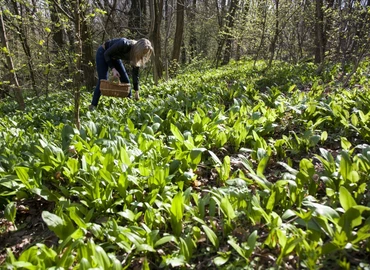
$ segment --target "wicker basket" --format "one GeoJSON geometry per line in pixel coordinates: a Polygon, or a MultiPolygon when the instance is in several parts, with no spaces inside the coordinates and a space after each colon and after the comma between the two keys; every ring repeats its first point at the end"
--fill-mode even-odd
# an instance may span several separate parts
{"type": "Polygon", "coordinates": [[[126,97],[129,95],[130,91],[130,84],[128,83],[116,83],[105,80],[101,80],[100,83],[100,88],[101,94],[105,96],[116,97],[126,97]]]}

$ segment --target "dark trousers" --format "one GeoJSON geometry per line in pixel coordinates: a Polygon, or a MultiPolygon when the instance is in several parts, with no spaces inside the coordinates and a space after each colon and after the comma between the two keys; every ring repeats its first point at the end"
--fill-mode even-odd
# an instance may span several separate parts
{"type": "MultiPolygon", "coordinates": [[[[100,46],[97,51],[96,56],[96,65],[98,76],[98,81],[94,91],[93,98],[91,104],[95,106],[97,106],[101,95],[100,86],[100,80],[107,80],[108,78],[108,73],[109,67],[105,60],[104,55],[105,49],[101,46],[100,46]]],[[[113,60],[113,64],[115,69],[119,72],[120,76],[120,82],[123,83],[130,83],[128,75],[124,66],[123,65],[122,61],[118,59],[119,60],[113,60]]],[[[130,89],[129,98],[131,95],[131,91],[130,89]]]]}

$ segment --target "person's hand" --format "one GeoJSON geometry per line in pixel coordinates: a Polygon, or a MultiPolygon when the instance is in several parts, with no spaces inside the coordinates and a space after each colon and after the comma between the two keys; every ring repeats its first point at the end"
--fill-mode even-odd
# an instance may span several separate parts
{"type": "Polygon", "coordinates": [[[139,91],[135,91],[135,99],[138,100],[139,100],[139,91]]]}
{"type": "Polygon", "coordinates": [[[114,68],[113,67],[112,72],[113,76],[119,78],[120,76],[119,72],[114,68]]]}

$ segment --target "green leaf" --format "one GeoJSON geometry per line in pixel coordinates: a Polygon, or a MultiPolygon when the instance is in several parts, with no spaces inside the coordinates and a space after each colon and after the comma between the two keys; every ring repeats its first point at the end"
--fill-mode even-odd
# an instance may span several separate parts
{"type": "Polygon", "coordinates": [[[32,264],[28,262],[21,261],[17,261],[13,263],[13,267],[14,266],[17,268],[22,269],[22,268],[30,270],[37,270],[38,268],[39,267],[35,266],[32,264]]]}
{"type": "Polygon", "coordinates": [[[218,248],[219,244],[219,242],[217,237],[215,233],[206,225],[201,225],[208,238],[213,245],[217,248],[218,248]]]}
{"type": "Polygon", "coordinates": [[[124,211],[116,213],[119,215],[132,222],[136,221],[135,220],[135,216],[134,212],[130,211],[132,210],[126,209],[124,211]]]}
{"type": "Polygon", "coordinates": [[[184,141],[184,137],[180,131],[175,125],[171,123],[170,128],[172,133],[178,141],[179,140],[182,144],[184,141]]]}
{"type": "Polygon", "coordinates": [[[213,160],[216,164],[217,165],[222,165],[222,163],[220,159],[219,159],[215,153],[210,150],[208,150],[208,151],[211,156],[213,160]]]}
{"type": "Polygon", "coordinates": [[[74,227],[71,221],[63,219],[57,215],[51,213],[47,211],[43,211],[42,214],[43,221],[47,224],[48,228],[54,232],[59,238],[64,240],[69,236],[75,231],[74,227]]]}
{"type": "Polygon", "coordinates": [[[244,249],[240,247],[240,245],[236,242],[234,238],[230,237],[228,241],[227,240],[228,244],[229,244],[236,250],[239,255],[243,257],[246,261],[248,261],[248,257],[246,256],[245,251],[244,249]]]}
{"type": "Polygon", "coordinates": [[[14,223],[16,215],[16,211],[17,211],[16,207],[16,203],[14,202],[10,202],[10,203],[6,205],[4,213],[6,219],[11,222],[14,223]]]}
{"type": "Polygon", "coordinates": [[[265,155],[260,161],[258,165],[257,171],[257,175],[261,177],[264,177],[264,172],[267,165],[269,161],[270,157],[267,155],[265,155]]]}
{"type": "Polygon", "coordinates": [[[16,167],[15,170],[18,177],[25,186],[29,189],[31,189],[32,188],[30,184],[30,180],[28,172],[29,172],[29,168],[23,167],[16,167]]]}
{"type": "Polygon", "coordinates": [[[213,261],[216,266],[221,266],[225,264],[230,259],[230,255],[229,254],[225,256],[219,256],[215,258],[214,259],[213,261]]]}
{"type": "Polygon", "coordinates": [[[352,166],[348,153],[344,152],[341,153],[340,167],[339,171],[345,181],[350,177],[351,167],[352,166]]]}
{"type": "Polygon", "coordinates": [[[162,238],[155,242],[154,247],[156,247],[162,245],[166,243],[171,242],[177,243],[177,240],[175,236],[172,235],[168,235],[163,237],[162,238]]]}
{"type": "Polygon", "coordinates": [[[182,231],[182,220],[184,212],[183,197],[182,192],[180,192],[173,198],[170,211],[171,215],[171,225],[175,235],[179,237],[182,231]]]}
{"type": "Polygon", "coordinates": [[[350,208],[358,204],[356,202],[348,190],[343,186],[341,186],[339,190],[339,197],[340,203],[344,210],[346,211],[350,208]]]}
{"type": "Polygon", "coordinates": [[[351,147],[351,144],[346,137],[341,137],[341,146],[344,150],[348,151],[351,147]]]}
{"type": "Polygon", "coordinates": [[[316,203],[311,202],[311,201],[306,200],[302,202],[302,204],[314,210],[316,214],[318,214],[330,220],[335,222],[338,218],[339,220],[339,215],[335,210],[328,206],[316,203]]]}
{"type": "Polygon", "coordinates": [[[235,218],[236,216],[235,212],[232,205],[231,204],[227,197],[223,197],[221,200],[221,206],[220,204],[221,209],[227,218],[230,219],[230,220],[235,218]]]}
{"type": "Polygon", "coordinates": [[[257,230],[256,230],[252,232],[248,238],[247,244],[248,248],[245,252],[245,255],[248,259],[252,254],[253,252],[258,238],[258,234],[257,230]]]}

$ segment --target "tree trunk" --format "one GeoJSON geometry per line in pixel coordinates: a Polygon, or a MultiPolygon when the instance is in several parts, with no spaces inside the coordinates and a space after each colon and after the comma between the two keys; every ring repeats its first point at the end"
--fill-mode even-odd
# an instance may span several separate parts
{"type": "Polygon", "coordinates": [[[94,63],[95,61],[94,57],[93,44],[93,40],[91,32],[91,26],[87,20],[83,20],[81,23],[81,32],[82,54],[82,68],[84,80],[87,89],[90,90],[94,88],[96,84],[95,73],[94,63]]]}
{"type": "Polygon", "coordinates": [[[50,7],[50,18],[52,22],[53,32],[52,38],[54,42],[58,49],[63,48],[65,44],[66,43],[64,39],[63,28],[61,27],[61,23],[59,17],[59,15],[55,6],[55,4],[51,4],[50,7]]]}
{"type": "Polygon", "coordinates": [[[80,89],[82,77],[81,74],[81,66],[82,48],[83,48],[81,36],[81,11],[80,0],[75,0],[75,36],[76,40],[75,47],[76,68],[74,76],[74,85],[75,91],[74,95],[75,101],[75,121],[77,129],[80,129],[80,118],[79,114],[80,108],[80,89]]]}
{"type": "Polygon", "coordinates": [[[275,30],[273,38],[270,45],[270,57],[268,65],[270,67],[274,58],[276,47],[279,35],[279,0],[275,0],[275,30]]]}
{"type": "Polygon", "coordinates": [[[19,9],[22,9],[22,6],[18,7],[17,1],[13,0],[12,1],[12,2],[15,14],[16,15],[20,18],[19,21],[19,25],[15,25],[17,31],[15,32],[17,33],[22,45],[23,50],[26,55],[27,59],[27,63],[29,71],[30,78],[32,86],[32,89],[37,97],[38,93],[36,85],[35,73],[33,64],[33,60],[31,51],[28,40],[28,37],[25,30],[25,27],[29,27],[29,25],[25,24],[24,25],[24,20],[22,14],[20,14],[19,9]]]}
{"type": "Polygon", "coordinates": [[[188,14],[190,26],[189,32],[190,32],[189,44],[190,50],[190,62],[196,57],[197,53],[197,40],[195,28],[195,16],[196,12],[197,0],[193,0],[192,2],[192,6],[190,9],[189,16],[188,14]]]}
{"type": "Polygon", "coordinates": [[[129,18],[128,22],[128,26],[132,36],[134,39],[138,39],[142,37],[145,30],[145,28],[142,22],[142,15],[143,11],[142,2],[141,0],[131,0],[131,7],[128,14],[129,18]]]}
{"type": "Polygon", "coordinates": [[[1,9],[0,14],[1,34],[2,46],[2,47],[6,49],[6,53],[5,51],[6,56],[7,64],[11,78],[11,82],[14,86],[14,88],[15,98],[17,102],[20,109],[23,110],[25,109],[25,105],[24,100],[22,95],[22,91],[19,85],[14,66],[9,49],[8,43],[5,26],[3,18],[3,14],[1,9]]]}
{"type": "Polygon", "coordinates": [[[218,22],[219,28],[218,45],[216,55],[216,67],[218,67],[218,65],[221,60],[222,53],[225,42],[225,38],[223,33],[224,29],[224,22],[226,14],[226,1],[224,0],[221,1],[221,7],[219,7],[218,0],[215,0],[216,5],[218,22]]]}
{"type": "Polygon", "coordinates": [[[315,63],[319,64],[324,62],[324,52],[325,51],[324,44],[325,39],[324,24],[323,2],[323,1],[324,0],[316,0],[315,3],[316,3],[315,10],[315,63]]]}
{"type": "Polygon", "coordinates": [[[222,63],[224,65],[228,64],[230,62],[232,50],[232,43],[234,40],[234,38],[231,33],[234,26],[235,18],[237,9],[239,4],[239,0],[231,0],[230,6],[229,9],[229,13],[227,17],[227,27],[225,30],[227,34],[226,37],[226,42],[223,60],[222,63]]]}
{"type": "Polygon", "coordinates": [[[263,17],[262,28],[262,32],[260,41],[259,45],[257,49],[256,55],[254,61],[254,66],[255,66],[258,59],[259,59],[259,55],[261,50],[264,45],[266,33],[266,29],[267,15],[267,8],[268,10],[267,0],[265,0],[265,5],[263,7],[263,17]]]}
{"type": "Polygon", "coordinates": [[[184,27],[184,14],[185,10],[184,5],[184,0],[177,0],[176,17],[176,28],[173,46],[172,56],[172,60],[171,58],[173,68],[172,71],[175,72],[180,61],[181,46],[182,46],[184,27]]]}
{"type": "Polygon", "coordinates": [[[151,19],[152,23],[151,28],[151,39],[153,43],[154,55],[154,79],[157,84],[160,78],[161,79],[163,75],[163,68],[161,50],[161,30],[160,32],[161,27],[163,8],[163,0],[150,0],[151,2],[151,19]]]}

